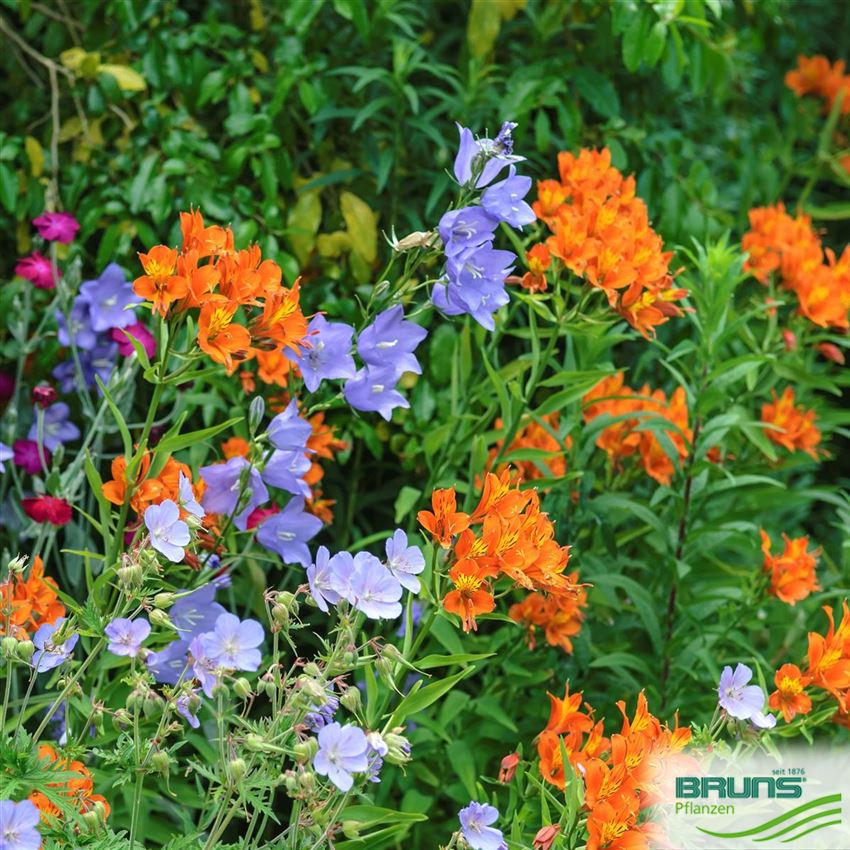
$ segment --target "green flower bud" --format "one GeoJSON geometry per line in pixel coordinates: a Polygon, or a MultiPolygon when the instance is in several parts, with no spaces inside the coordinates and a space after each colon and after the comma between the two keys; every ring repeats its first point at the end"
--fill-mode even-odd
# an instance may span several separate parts
{"type": "Polygon", "coordinates": [[[142,568],[137,564],[128,564],[117,569],[117,576],[120,583],[125,590],[130,591],[141,587],[143,579],[143,575],[142,568]]]}
{"type": "Polygon", "coordinates": [[[0,641],[0,652],[4,658],[11,659],[17,656],[17,652],[18,643],[17,639],[11,636],[5,636],[0,641]]]}
{"type": "Polygon", "coordinates": [[[383,657],[392,662],[397,663],[403,661],[404,659],[403,655],[395,645],[391,644],[386,644],[382,650],[383,657]]]}
{"type": "Polygon", "coordinates": [[[129,728],[132,724],[132,718],[128,711],[122,708],[118,708],[114,713],[112,717],[112,725],[115,730],[120,732],[129,728]]]}
{"type": "Polygon", "coordinates": [[[318,750],[318,743],[316,739],[311,737],[295,744],[293,748],[297,761],[309,762],[314,757],[318,750]]]}
{"type": "Polygon", "coordinates": [[[154,605],[159,609],[167,609],[173,605],[176,597],[174,593],[168,592],[163,592],[158,594],[154,598],[154,605]]]}
{"type": "Polygon", "coordinates": [[[151,757],[151,763],[155,770],[165,778],[169,777],[170,771],[171,759],[168,753],[160,750],[155,752],[151,757]]]}
{"type": "Polygon", "coordinates": [[[256,434],[262,423],[265,413],[265,402],[262,396],[258,395],[252,399],[249,407],[248,422],[249,431],[252,437],[256,434]]]}
{"type": "Polygon", "coordinates": [[[150,691],[144,697],[142,701],[142,710],[145,717],[150,718],[160,715],[162,711],[164,701],[154,692],[150,691]]]}
{"type": "Polygon", "coordinates": [[[311,771],[304,771],[299,777],[299,784],[302,789],[306,791],[312,791],[315,786],[315,774],[311,771]]]}
{"type": "Polygon", "coordinates": [[[353,840],[358,838],[360,834],[360,822],[351,820],[347,820],[342,822],[341,826],[343,834],[347,839],[351,839],[353,840]]]}
{"type": "Polygon", "coordinates": [[[247,765],[244,759],[240,758],[235,758],[229,762],[228,769],[229,774],[234,783],[240,783],[247,773],[247,765]]]}
{"type": "Polygon", "coordinates": [[[362,699],[360,691],[357,687],[350,687],[340,696],[340,703],[348,710],[353,713],[355,713],[359,711],[362,705],[362,699]]]}
{"type": "Polygon", "coordinates": [[[284,784],[287,791],[290,795],[294,795],[299,789],[298,778],[293,771],[288,771],[284,776],[284,784]]]}
{"type": "Polygon", "coordinates": [[[322,678],[322,673],[321,668],[314,662],[308,662],[304,667],[304,674],[310,677],[315,678],[322,678]]]}
{"type": "Polygon", "coordinates": [[[289,625],[290,617],[288,609],[284,606],[276,604],[272,607],[271,612],[272,618],[276,624],[284,627],[289,625]]]}
{"type": "Polygon", "coordinates": [[[345,651],[342,655],[342,663],[344,667],[349,669],[354,667],[357,661],[357,653],[350,651],[345,651]]]}
{"type": "Polygon", "coordinates": [[[263,737],[255,733],[250,733],[245,737],[244,742],[245,746],[248,750],[256,752],[263,752],[265,749],[266,743],[263,737]]]}
{"type": "Polygon", "coordinates": [[[248,680],[243,677],[240,677],[235,680],[233,687],[236,694],[243,699],[249,699],[252,695],[252,689],[248,680]]]}
{"type": "Polygon", "coordinates": [[[157,608],[151,611],[149,615],[150,624],[153,625],[176,630],[167,613],[164,611],[157,608]]]}
{"type": "Polygon", "coordinates": [[[30,640],[25,640],[18,642],[17,651],[18,658],[27,663],[29,663],[33,656],[35,649],[34,643],[30,640]]]}
{"type": "Polygon", "coordinates": [[[102,816],[94,810],[83,813],[81,817],[86,833],[94,835],[101,831],[104,825],[102,816]]]}
{"type": "Polygon", "coordinates": [[[383,736],[388,749],[385,759],[388,763],[396,765],[402,765],[411,761],[410,753],[411,749],[410,744],[407,738],[399,734],[404,729],[401,727],[396,727],[393,731],[383,736]]]}

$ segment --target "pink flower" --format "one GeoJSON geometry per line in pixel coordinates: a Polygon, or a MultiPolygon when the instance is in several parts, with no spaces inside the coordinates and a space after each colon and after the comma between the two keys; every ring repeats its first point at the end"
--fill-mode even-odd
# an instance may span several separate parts
{"type": "Polygon", "coordinates": [[[15,381],[13,375],[5,372],[0,372],[0,405],[7,403],[12,397],[14,393],[15,381]]]}
{"type": "MultiPolygon", "coordinates": [[[[13,444],[14,458],[14,462],[16,466],[20,467],[33,476],[43,471],[41,459],[38,450],[38,443],[34,440],[18,440],[13,444]]],[[[48,469],[50,468],[51,460],[51,453],[46,447],[43,449],[45,462],[48,469]]]]}
{"type": "Polygon", "coordinates": [[[21,503],[24,511],[31,519],[41,524],[48,522],[56,526],[64,526],[72,520],[72,509],[69,503],[63,499],[45,495],[36,497],[24,498],[21,503]]]}
{"type": "Polygon", "coordinates": [[[139,322],[124,328],[113,328],[110,332],[111,339],[118,343],[118,347],[119,351],[122,356],[131,356],[135,350],[127,335],[131,336],[142,344],[149,359],[154,356],[156,349],[155,341],[154,337],[144,324],[139,322]]]}
{"type": "Polygon", "coordinates": [[[55,289],[57,278],[56,272],[51,266],[51,260],[35,250],[31,255],[20,259],[15,267],[15,274],[33,283],[36,288],[43,289],[55,289]]]}
{"type": "Polygon", "coordinates": [[[80,226],[76,219],[72,214],[64,212],[46,212],[33,220],[33,224],[43,238],[49,241],[55,241],[65,244],[70,243],[74,238],[80,226]]]}

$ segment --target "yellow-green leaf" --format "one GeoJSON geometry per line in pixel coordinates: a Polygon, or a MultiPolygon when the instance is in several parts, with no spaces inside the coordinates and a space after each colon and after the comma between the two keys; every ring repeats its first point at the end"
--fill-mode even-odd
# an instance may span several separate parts
{"type": "Polygon", "coordinates": [[[348,233],[344,231],[337,231],[330,234],[325,234],[319,235],[316,241],[316,247],[320,255],[327,258],[337,258],[351,249],[351,241],[348,233]]]}
{"type": "Polygon", "coordinates": [[[38,140],[31,136],[27,136],[24,143],[25,151],[30,163],[31,175],[34,177],[40,177],[43,172],[45,160],[44,150],[38,140]]]}
{"type": "Polygon", "coordinates": [[[470,51],[475,57],[479,58],[489,53],[495,43],[501,27],[502,12],[499,4],[490,0],[472,0],[467,27],[467,39],[470,51]]]}
{"type": "Polygon", "coordinates": [[[352,248],[368,265],[374,263],[377,258],[377,243],[378,237],[377,216],[365,202],[350,192],[341,192],[340,203],[342,214],[347,226],[352,248]]]}
{"type": "Polygon", "coordinates": [[[295,204],[289,211],[287,218],[289,241],[294,254],[302,265],[306,262],[316,243],[316,236],[321,220],[322,211],[321,202],[318,191],[310,191],[301,194],[295,204]]]}
{"type": "Polygon", "coordinates": [[[98,68],[99,72],[108,74],[114,77],[119,87],[125,91],[144,91],[147,87],[146,81],[142,75],[128,66],[115,64],[101,64],[98,68]]]}

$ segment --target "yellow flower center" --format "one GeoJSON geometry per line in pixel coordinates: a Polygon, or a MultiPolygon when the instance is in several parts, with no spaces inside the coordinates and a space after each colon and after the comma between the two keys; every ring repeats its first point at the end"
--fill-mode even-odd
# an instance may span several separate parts
{"type": "Polygon", "coordinates": [[[233,314],[228,308],[216,308],[211,315],[208,327],[208,339],[214,340],[221,331],[231,323],[233,314]]]}
{"type": "Polygon", "coordinates": [[[479,578],[471,574],[461,573],[454,582],[456,588],[463,594],[467,594],[472,593],[480,589],[482,582],[483,581],[479,578]]]}
{"type": "Polygon", "coordinates": [[[798,695],[804,690],[800,680],[784,675],[779,684],[779,689],[782,694],[787,697],[792,697],[798,695]]]}

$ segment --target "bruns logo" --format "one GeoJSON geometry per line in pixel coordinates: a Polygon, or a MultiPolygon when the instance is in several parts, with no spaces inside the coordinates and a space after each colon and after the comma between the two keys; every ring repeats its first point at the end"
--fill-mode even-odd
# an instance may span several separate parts
{"type": "Polygon", "coordinates": [[[757,776],[733,777],[710,776],[706,777],[685,776],[676,778],[675,787],[677,798],[693,799],[698,798],[710,798],[713,792],[720,799],[753,799],[761,797],[774,798],[800,798],[802,794],[803,777],[779,777],[757,776]]]}

